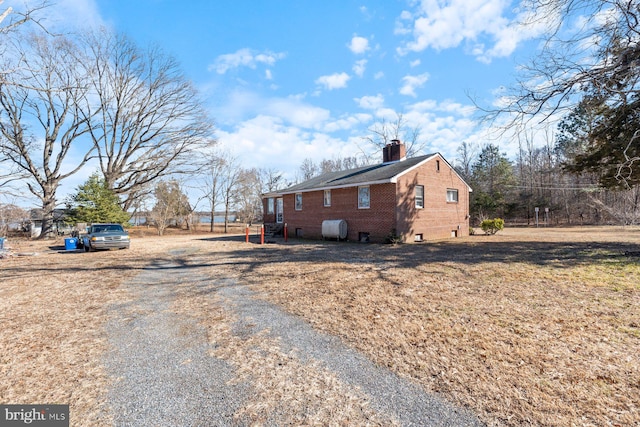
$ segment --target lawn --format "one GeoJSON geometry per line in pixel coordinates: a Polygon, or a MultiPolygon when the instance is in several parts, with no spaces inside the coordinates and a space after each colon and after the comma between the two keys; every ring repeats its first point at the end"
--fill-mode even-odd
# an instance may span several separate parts
{"type": "MultiPolygon", "coordinates": [[[[0,261],[0,320],[3,326],[0,361],[0,403],[70,403],[77,418],[99,424],[109,422],[105,398],[109,380],[101,365],[101,355],[108,350],[102,328],[108,317],[108,306],[130,298],[120,284],[153,261],[178,258],[187,265],[197,265],[213,278],[233,278],[250,285],[260,296],[309,321],[316,329],[336,335],[375,361],[458,404],[473,409],[488,425],[635,425],[640,423],[640,271],[640,229],[627,227],[580,227],[560,229],[507,229],[494,236],[480,236],[397,246],[305,241],[260,245],[218,235],[179,235],[162,239],[151,236],[133,238],[132,250],[101,253],[66,253],[51,242],[8,242],[25,255],[0,261]]],[[[220,320],[220,311],[203,305],[191,313],[211,328],[220,320]]],[[[185,295],[191,308],[199,306],[197,297],[185,295]]]]}

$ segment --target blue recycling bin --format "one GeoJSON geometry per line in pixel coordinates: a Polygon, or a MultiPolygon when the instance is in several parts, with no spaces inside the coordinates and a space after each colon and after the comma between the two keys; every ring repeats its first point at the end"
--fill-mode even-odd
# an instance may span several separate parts
{"type": "Polygon", "coordinates": [[[68,250],[73,250],[77,249],[77,238],[65,238],[65,250],[70,251],[68,250]]]}

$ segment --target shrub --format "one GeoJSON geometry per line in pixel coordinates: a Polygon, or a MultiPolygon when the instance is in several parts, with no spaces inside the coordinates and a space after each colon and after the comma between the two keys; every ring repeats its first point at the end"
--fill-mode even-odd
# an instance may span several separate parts
{"type": "Polygon", "coordinates": [[[476,231],[473,227],[469,227],[469,235],[475,235],[476,231]]]}
{"type": "Polygon", "coordinates": [[[395,229],[393,229],[386,237],[385,242],[391,244],[395,245],[401,243],[402,243],[402,237],[397,234],[395,229]]]}
{"type": "Polygon", "coordinates": [[[496,218],[491,220],[490,219],[482,220],[481,227],[485,234],[492,235],[496,233],[504,228],[504,220],[500,218],[496,218]]]}

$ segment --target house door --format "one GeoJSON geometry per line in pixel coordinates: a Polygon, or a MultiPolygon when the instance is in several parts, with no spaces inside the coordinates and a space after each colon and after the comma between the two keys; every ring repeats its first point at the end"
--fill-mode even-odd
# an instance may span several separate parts
{"type": "Polygon", "coordinates": [[[276,201],[276,222],[279,223],[283,223],[283,198],[277,198],[276,201]]]}

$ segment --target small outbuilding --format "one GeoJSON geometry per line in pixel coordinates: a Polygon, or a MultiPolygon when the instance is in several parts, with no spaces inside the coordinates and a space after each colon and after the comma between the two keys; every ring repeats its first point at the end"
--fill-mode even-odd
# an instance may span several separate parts
{"type": "Polygon", "coordinates": [[[392,239],[404,242],[409,242],[465,236],[469,235],[469,195],[471,188],[445,159],[439,153],[407,158],[404,144],[395,139],[383,149],[383,163],[347,170],[327,173],[283,190],[263,195],[264,213],[263,220],[268,229],[281,229],[286,222],[289,235],[306,238],[341,237],[346,234],[346,240],[366,242],[382,242],[392,239]],[[333,230],[337,227],[339,236],[326,236],[328,230],[333,230]]]}

